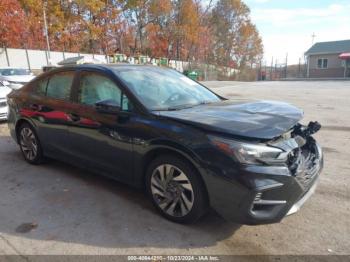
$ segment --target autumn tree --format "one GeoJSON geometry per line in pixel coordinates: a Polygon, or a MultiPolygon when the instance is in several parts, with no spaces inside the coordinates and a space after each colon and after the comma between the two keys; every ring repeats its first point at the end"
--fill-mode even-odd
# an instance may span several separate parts
{"type": "Polygon", "coordinates": [[[129,26],[135,28],[134,46],[130,48],[132,48],[134,53],[138,49],[143,52],[144,47],[143,42],[144,44],[144,35],[146,26],[152,22],[151,18],[148,11],[149,11],[152,0],[127,0],[121,2],[124,2],[123,7],[123,12],[126,19],[128,20],[129,26]]]}
{"type": "Polygon", "coordinates": [[[245,67],[258,62],[262,54],[262,42],[256,27],[251,23],[249,8],[240,0],[209,0],[205,1],[197,0],[63,0],[57,1],[39,0],[0,0],[0,44],[15,47],[24,47],[38,49],[46,49],[44,30],[43,10],[45,9],[47,17],[48,33],[50,44],[52,50],[109,54],[115,52],[121,52],[129,55],[144,54],[154,57],[163,57],[201,63],[208,63],[226,66],[235,66],[241,69],[245,67]]]}
{"type": "Polygon", "coordinates": [[[147,48],[149,52],[152,57],[169,57],[169,49],[172,37],[173,32],[172,31],[173,25],[173,21],[171,16],[173,8],[172,4],[170,0],[153,0],[150,4],[149,9],[150,19],[153,22],[146,27],[147,41],[147,48]]]}
{"type": "Polygon", "coordinates": [[[212,30],[214,37],[214,44],[213,55],[217,64],[219,64],[227,66],[233,63],[237,65],[240,69],[244,68],[247,62],[254,62],[262,53],[262,42],[257,30],[250,20],[250,9],[240,0],[219,0],[213,10],[211,20],[212,30]]]}
{"type": "Polygon", "coordinates": [[[0,46],[14,47],[16,48],[25,47],[25,37],[27,32],[26,19],[25,14],[18,1],[16,0],[1,0],[0,3],[0,46]]]}

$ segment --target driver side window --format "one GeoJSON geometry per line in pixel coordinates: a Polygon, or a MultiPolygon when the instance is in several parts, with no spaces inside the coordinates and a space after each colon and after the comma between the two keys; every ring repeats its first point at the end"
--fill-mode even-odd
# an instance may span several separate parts
{"type": "Polygon", "coordinates": [[[98,102],[104,101],[108,100],[109,103],[116,106],[121,106],[121,101],[122,95],[121,91],[117,85],[109,78],[100,74],[92,72],[83,72],[80,79],[79,102],[86,105],[94,105],[98,102]]]}

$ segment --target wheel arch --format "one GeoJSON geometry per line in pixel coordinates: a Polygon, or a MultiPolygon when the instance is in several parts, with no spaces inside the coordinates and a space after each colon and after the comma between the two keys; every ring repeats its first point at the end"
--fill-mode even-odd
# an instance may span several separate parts
{"type": "Polygon", "coordinates": [[[201,169],[200,165],[200,161],[193,153],[183,150],[176,148],[168,146],[160,146],[153,148],[146,153],[141,160],[139,167],[136,184],[140,187],[144,187],[146,183],[145,182],[146,175],[148,166],[153,160],[160,156],[165,155],[172,155],[184,161],[190,165],[194,169],[198,176],[204,188],[208,202],[209,202],[209,195],[207,187],[201,169]]]}
{"type": "Polygon", "coordinates": [[[27,119],[23,118],[20,119],[16,122],[15,127],[16,142],[19,143],[19,128],[25,123],[26,123],[33,127],[35,132],[36,132],[35,127],[31,121],[27,119]]]}

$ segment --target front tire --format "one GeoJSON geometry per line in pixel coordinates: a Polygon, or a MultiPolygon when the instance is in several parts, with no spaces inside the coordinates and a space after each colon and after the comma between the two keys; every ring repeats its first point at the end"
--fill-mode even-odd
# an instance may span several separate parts
{"type": "Polygon", "coordinates": [[[43,155],[42,150],[39,139],[38,138],[33,127],[29,124],[25,123],[20,126],[20,127],[18,131],[18,140],[20,148],[24,158],[28,163],[37,165],[41,163],[43,159],[43,155]]]}
{"type": "Polygon", "coordinates": [[[196,221],[207,211],[208,203],[206,191],[204,185],[197,172],[187,161],[172,155],[166,155],[168,156],[157,157],[149,166],[146,175],[146,186],[147,192],[154,205],[161,215],[170,220],[179,223],[192,223],[196,221]]]}

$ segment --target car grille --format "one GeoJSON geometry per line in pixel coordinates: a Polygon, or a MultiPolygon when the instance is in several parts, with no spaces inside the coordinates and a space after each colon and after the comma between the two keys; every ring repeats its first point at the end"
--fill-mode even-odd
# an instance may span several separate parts
{"type": "Polygon", "coordinates": [[[7,105],[6,101],[0,101],[0,107],[6,107],[7,105]]]}
{"type": "Polygon", "coordinates": [[[310,141],[302,147],[294,149],[290,154],[288,159],[289,167],[292,173],[296,178],[296,179],[303,188],[304,190],[308,190],[313,183],[312,183],[316,177],[320,168],[320,158],[317,146],[314,141],[310,141]]]}

